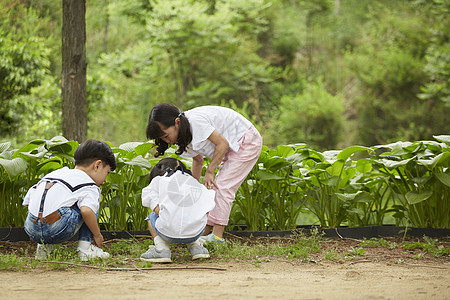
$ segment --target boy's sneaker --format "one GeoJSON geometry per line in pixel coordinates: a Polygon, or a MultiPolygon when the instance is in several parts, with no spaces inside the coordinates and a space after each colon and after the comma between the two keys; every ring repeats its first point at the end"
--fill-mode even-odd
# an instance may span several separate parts
{"type": "Polygon", "coordinates": [[[104,259],[109,258],[110,254],[104,251],[100,248],[94,245],[95,244],[90,244],[87,249],[81,247],[77,247],[78,255],[81,261],[87,261],[91,259],[97,258],[104,259]]]}
{"type": "Polygon", "coordinates": [[[212,233],[206,236],[201,236],[199,239],[199,241],[203,244],[207,243],[205,242],[220,243],[225,243],[225,240],[216,236],[212,233]]]}
{"type": "Polygon", "coordinates": [[[210,257],[209,252],[201,243],[196,244],[198,245],[194,245],[189,248],[189,251],[192,257],[192,260],[195,260],[203,258],[208,258],[210,257]]]}
{"type": "Polygon", "coordinates": [[[156,247],[151,247],[147,252],[143,253],[140,257],[141,260],[157,263],[170,263],[172,262],[171,257],[171,251],[165,249],[158,251],[156,247]]]}
{"type": "Polygon", "coordinates": [[[35,259],[40,260],[44,260],[48,258],[53,249],[53,245],[51,244],[37,244],[37,247],[35,255],[35,259]]]}

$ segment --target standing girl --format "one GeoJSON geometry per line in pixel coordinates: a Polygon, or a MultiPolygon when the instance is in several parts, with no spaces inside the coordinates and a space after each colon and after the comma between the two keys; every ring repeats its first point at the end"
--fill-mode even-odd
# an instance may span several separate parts
{"type": "Polygon", "coordinates": [[[259,157],[262,146],[262,137],[251,122],[238,113],[229,108],[214,106],[202,106],[183,112],[173,104],[167,103],[160,103],[153,107],[150,113],[146,134],[148,139],[154,139],[157,146],[157,152],[155,156],[163,155],[170,145],[179,145],[176,154],[185,157],[192,157],[193,161],[191,170],[194,177],[199,181],[201,175],[204,156],[212,159],[207,168],[203,182],[206,187],[214,189],[216,193],[214,209],[209,212],[203,240],[213,242],[224,242],[223,234],[229,219],[230,213],[236,192],[255,164],[259,157]],[[215,170],[220,167],[214,179],[215,170]]]}

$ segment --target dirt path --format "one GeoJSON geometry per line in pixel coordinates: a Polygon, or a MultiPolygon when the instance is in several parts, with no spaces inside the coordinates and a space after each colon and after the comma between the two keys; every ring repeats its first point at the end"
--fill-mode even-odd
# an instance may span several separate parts
{"type": "Polygon", "coordinates": [[[303,299],[450,299],[450,267],[449,263],[397,264],[361,260],[343,263],[329,262],[313,263],[309,262],[265,261],[259,264],[237,261],[196,263],[195,266],[213,266],[226,268],[227,271],[207,270],[115,271],[104,271],[85,269],[59,270],[42,270],[36,269],[26,272],[0,271],[0,299],[155,299],[303,299]]]}

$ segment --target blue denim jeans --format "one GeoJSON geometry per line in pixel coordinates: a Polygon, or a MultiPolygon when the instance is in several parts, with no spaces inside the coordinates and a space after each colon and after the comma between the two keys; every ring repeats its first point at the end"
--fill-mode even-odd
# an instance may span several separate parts
{"type": "Polygon", "coordinates": [[[191,243],[197,240],[202,234],[204,230],[201,233],[194,237],[186,238],[175,238],[169,237],[163,234],[158,231],[155,225],[156,221],[159,217],[160,216],[153,212],[152,211],[146,219],[147,220],[149,220],[153,228],[159,236],[170,243],[184,243],[186,244],[191,243]]]}
{"type": "Polygon", "coordinates": [[[93,234],[83,220],[80,210],[76,204],[73,208],[65,207],[59,208],[58,211],[61,217],[58,221],[50,225],[47,223],[43,224],[39,218],[34,224],[33,222],[37,217],[29,212],[27,213],[27,217],[25,221],[24,228],[26,232],[34,242],[42,244],[57,244],[69,240],[79,231],[79,240],[93,242],[93,234]]]}

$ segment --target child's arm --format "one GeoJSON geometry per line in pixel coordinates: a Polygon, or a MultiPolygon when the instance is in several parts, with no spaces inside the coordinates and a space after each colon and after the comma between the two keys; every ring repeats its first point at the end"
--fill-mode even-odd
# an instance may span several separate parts
{"type": "Polygon", "coordinates": [[[81,206],[80,211],[82,215],[84,221],[92,233],[94,237],[94,244],[99,247],[101,247],[104,239],[100,232],[100,230],[97,223],[97,219],[95,214],[92,210],[92,209],[86,206],[81,206]]]}
{"type": "Polygon", "coordinates": [[[203,156],[199,155],[193,157],[193,160],[191,172],[193,177],[199,181],[200,180],[203,163],[203,156]]]}
{"type": "Polygon", "coordinates": [[[161,176],[156,176],[149,185],[142,190],[142,205],[146,207],[148,207],[152,209],[152,211],[155,211],[155,207],[159,204],[159,182],[161,178],[161,176]]]}
{"type": "Polygon", "coordinates": [[[215,144],[215,148],[213,156],[211,161],[206,171],[203,184],[208,188],[212,185],[217,186],[214,180],[214,175],[215,171],[219,166],[229,148],[229,144],[225,137],[216,130],[215,129],[211,135],[208,138],[211,142],[215,144]]]}

